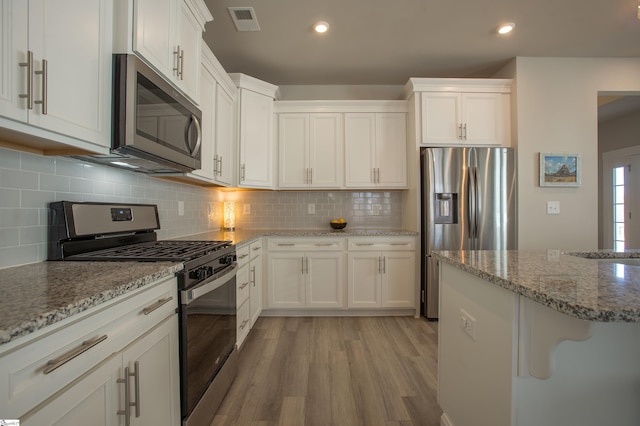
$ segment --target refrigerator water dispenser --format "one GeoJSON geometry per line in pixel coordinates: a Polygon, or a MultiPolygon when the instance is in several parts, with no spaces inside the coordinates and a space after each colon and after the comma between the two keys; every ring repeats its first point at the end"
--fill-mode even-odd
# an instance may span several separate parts
{"type": "Polygon", "coordinates": [[[434,222],[438,224],[454,224],[458,222],[457,208],[458,200],[457,193],[435,193],[434,212],[434,222]]]}

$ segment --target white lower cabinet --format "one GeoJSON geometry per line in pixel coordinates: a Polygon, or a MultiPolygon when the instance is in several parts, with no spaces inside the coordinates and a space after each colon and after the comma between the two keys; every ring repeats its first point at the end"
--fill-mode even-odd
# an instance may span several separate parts
{"type": "Polygon", "coordinates": [[[268,269],[268,308],[344,308],[345,261],[344,246],[344,239],[300,239],[269,239],[268,269]]]}
{"type": "Polygon", "coordinates": [[[383,239],[366,238],[349,238],[348,269],[348,308],[415,308],[416,283],[415,260],[415,239],[387,237],[383,239]]]}
{"type": "Polygon", "coordinates": [[[178,366],[177,282],[175,277],[167,277],[49,326],[44,334],[39,331],[34,334],[0,347],[0,381],[10,385],[0,387],[0,415],[4,418],[19,418],[22,424],[31,425],[57,424],[62,425],[125,425],[124,416],[117,413],[125,410],[125,367],[131,373],[126,380],[129,402],[137,402],[138,414],[133,406],[129,416],[130,425],[178,425],[180,417],[178,366]]]}
{"type": "Polygon", "coordinates": [[[25,416],[21,420],[21,425],[34,426],[49,424],[74,426],[81,425],[118,425],[122,424],[171,426],[179,424],[179,381],[177,367],[178,360],[177,315],[172,315],[161,324],[117,354],[112,356],[83,376],[62,392],[25,416]],[[127,410],[127,402],[131,404],[127,410]]]}
{"type": "Polygon", "coordinates": [[[262,263],[263,259],[261,255],[262,251],[262,239],[259,239],[237,249],[236,255],[239,268],[236,275],[237,289],[236,299],[237,309],[237,316],[236,320],[237,326],[237,347],[240,348],[252,327],[262,311],[262,263]]]}

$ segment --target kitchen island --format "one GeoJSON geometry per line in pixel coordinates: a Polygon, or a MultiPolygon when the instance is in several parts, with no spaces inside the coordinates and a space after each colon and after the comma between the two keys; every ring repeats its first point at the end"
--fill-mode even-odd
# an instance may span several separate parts
{"type": "Polygon", "coordinates": [[[636,357],[640,349],[640,252],[613,253],[606,251],[562,253],[558,250],[535,251],[443,251],[433,253],[439,262],[441,283],[439,335],[439,402],[443,410],[442,424],[454,426],[479,425],[546,425],[640,425],[640,364],[636,357]]]}

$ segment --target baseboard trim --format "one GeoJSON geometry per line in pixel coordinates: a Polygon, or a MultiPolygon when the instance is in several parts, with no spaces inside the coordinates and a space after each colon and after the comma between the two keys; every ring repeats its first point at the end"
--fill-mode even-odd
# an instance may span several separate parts
{"type": "Polygon", "coordinates": [[[410,308],[392,309],[365,309],[361,310],[327,309],[320,310],[300,309],[263,309],[260,316],[275,316],[298,317],[302,317],[347,316],[415,316],[415,309],[410,308]]]}

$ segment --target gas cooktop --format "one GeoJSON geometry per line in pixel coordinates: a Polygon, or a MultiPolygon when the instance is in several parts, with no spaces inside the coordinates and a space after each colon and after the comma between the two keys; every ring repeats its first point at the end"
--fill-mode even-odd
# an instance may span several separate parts
{"type": "Polygon", "coordinates": [[[66,260],[123,261],[133,260],[136,261],[177,261],[186,262],[206,255],[232,245],[231,241],[181,241],[156,241],[132,244],[68,256],[66,260]]]}

